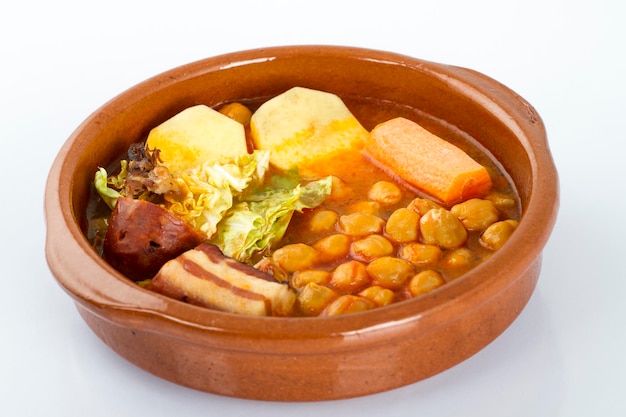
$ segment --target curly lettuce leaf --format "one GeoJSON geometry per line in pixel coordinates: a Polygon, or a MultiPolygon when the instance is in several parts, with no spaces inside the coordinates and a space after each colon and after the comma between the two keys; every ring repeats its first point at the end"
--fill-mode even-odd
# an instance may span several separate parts
{"type": "Polygon", "coordinates": [[[301,211],[306,208],[314,208],[321,204],[330,194],[332,182],[330,177],[311,182],[305,185],[299,184],[296,177],[292,173],[285,177],[274,177],[268,186],[252,191],[244,200],[232,206],[218,225],[217,233],[210,241],[219,247],[225,255],[246,263],[253,263],[255,256],[271,250],[273,244],[279,241],[284,236],[294,211],[301,211]]]}

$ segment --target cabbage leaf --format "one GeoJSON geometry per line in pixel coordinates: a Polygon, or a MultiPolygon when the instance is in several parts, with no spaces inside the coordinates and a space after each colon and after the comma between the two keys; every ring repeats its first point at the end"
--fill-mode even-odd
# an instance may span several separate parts
{"type": "Polygon", "coordinates": [[[107,172],[105,168],[100,167],[96,172],[94,180],[94,185],[96,190],[104,202],[113,210],[118,199],[121,195],[118,191],[112,188],[108,187],[108,176],[107,172]]]}
{"type": "Polygon", "coordinates": [[[230,209],[219,224],[217,232],[210,242],[218,246],[225,255],[246,263],[252,263],[256,261],[255,256],[268,252],[272,249],[272,245],[279,241],[284,235],[294,212],[301,211],[306,208],[315,208],[325,200],[330,193],[332,185],[331,176],[301,185],[296,174],[291,173],[286,176],[274,177],[269,184],[248,194],[230,209]]]}
{"type": "Polygon", "coordinates": [[[262,183],[266,172],[269,166],[269,151],[258,150],[250,154],[246,154],[235,158],[227,163],[205,164],[193,169],[181,173],[176,179],[181,192],[164,195],[166,201],[165,208],[195,228],[205,233],[209,239],[215,234],[218,224],[233,205],[236,197],[249,187],[256,188],[262,183]]]}

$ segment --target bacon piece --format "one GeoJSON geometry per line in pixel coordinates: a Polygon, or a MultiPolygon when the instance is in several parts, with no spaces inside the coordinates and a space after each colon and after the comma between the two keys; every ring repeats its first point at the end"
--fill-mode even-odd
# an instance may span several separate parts
{"type": "Polygon", "coordinates": [[[152,280],[149,289],[188,303],[218,310],[241,314],[260,316],[289,316],[295,302],[296,295],[287,285],[278,283],[269,275],[250,266],[223,255],[219,248],[210,244],[203,243],[166,263],[152,280]]]}

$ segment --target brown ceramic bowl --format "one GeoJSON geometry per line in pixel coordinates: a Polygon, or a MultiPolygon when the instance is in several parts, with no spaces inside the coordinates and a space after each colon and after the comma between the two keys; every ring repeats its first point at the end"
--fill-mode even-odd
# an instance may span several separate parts
{"type": "Polygon", "coordinates": [[[540,270],[542,250],[551,232],[558,208],[558,181],[542,121],[532,106],[508,88],[476,71],[434,63],[382,51],[326,46],[295,46],[251,50],[214,57],[179,67],[150,79],[117,96],[92,114],[68,139],[51,168],[45,200],[47,223],[46,253],[49,266],[62,288],[72,297],[81,316],[100,339],[127,360],[156,375],[182,385],[221,395],[264,400],[293,401],[339,399],[379,392],[419,381],[455,365],[482,349],[504,331],[521,312],[535,288],[540,270]],[[375,97],[411,106],[456,126],[478,140],[501,164],[514,182],[520,197],[523,215],[515,235],[491,258],[462,277],[422,297],[370,311],[337,317],[315,318],[259,318],[235,315],[188,305],[142,289],[112,268],[91,249],[84,233],[86,203],[95,170],[125,152],[130,143],[145,138],[149,129],[186,107],[199,103],[214,105],[235,99],[271,97],[295,85],[330,91],[341,96],[375,97]]]}

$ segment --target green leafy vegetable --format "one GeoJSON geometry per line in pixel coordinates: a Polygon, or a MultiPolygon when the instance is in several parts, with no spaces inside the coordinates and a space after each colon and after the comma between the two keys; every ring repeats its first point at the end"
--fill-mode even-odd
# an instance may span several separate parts
{"type": "Polygon", "coordinates": [[[164,195],[167,202],[165,206],[170,212],[184,220],[195,228],[205,233],[209,239],[216,231],[217,225],[233,205],[236,197],[240,195],[247,187],[257,188],[262,182],[266,171],[269,165],[269,151],[256,151],[251,154],[246,154],[236,158],[229,162],[221,164],[206,164],[191,170],[182,172],[176,179],[182,192],[164,195]]]}
{"type": "Polygon", "coordinates": [[[283,177],[274,177],[270,184],[245,196],[245,200],[239,202],[232,207],[218,225],[217,233],[210,241],[222,249],[223,253],[240,261],[248,263],[254,262],[253,257],[258,254],[269,251],[274,243],[278,242],[283,236],[294,212],[316,207],[324,201],[330,193],[332,184],[330,177],[311,182],[303,186],[299,182],[294,174],[283,177]]]}
{"type": "Polygon", "coordinates": [[[164,166],[156,165],[148,171],[143,171],[136,174],[131,174],[133,162],[122,161],[120,174],[107,177],[106,169],[100,167],[95,175],[94,182],[97,192],[112,210],[119,197],[147,198],[151,195],[162,195],[163,207],[195,228],[205,233],[209,239],[215,232],[217,224],[232,206],[235,197],[239,195],[248,187],[257,188],[262,182],[269,164],[269,151],[256,151],[251,154],[246,154],[221,163],[205,164],[181,173],[173,178],[164,166]]]}
{"type": "Polygon", "coordinates": [[[97,191],[105,203],[113,210],[118,198],[120,197],[120,193],[112,188],[108,187],[108,177],[106,169],[100,167],[95,175],[94,181],[94,185],[97,191]]]}

